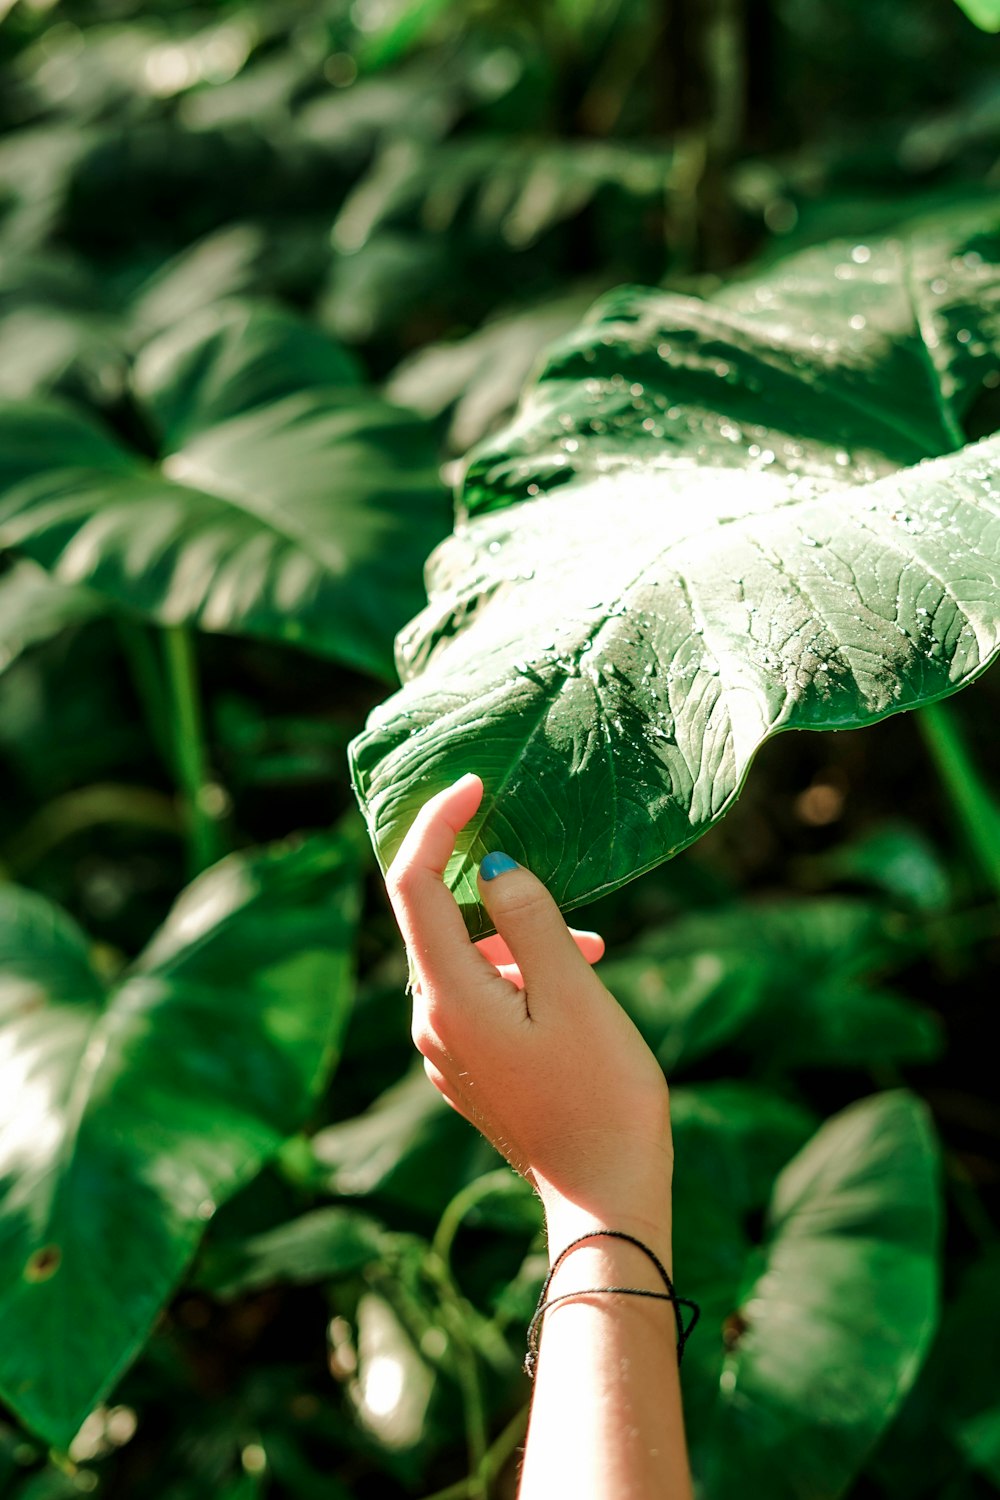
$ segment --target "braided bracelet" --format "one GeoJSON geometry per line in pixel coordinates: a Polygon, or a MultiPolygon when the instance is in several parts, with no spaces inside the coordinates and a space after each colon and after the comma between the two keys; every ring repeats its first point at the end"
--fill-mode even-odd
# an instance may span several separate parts
{"type": "Polygon", "coordinates": [[[542,1285],[537,1306],[527,1330],[527,1352],[523,1369],[533,1379],[538,1361],[541,1321],[547,1309],[567,1300],[596,1293],[609,1293],[639,1296],[673,1303],[677,1335],[677,1358],[680,1365],[686,1344],[700,1317],[700,1307],[695,1301],[677,1296],[671,1279],[664,1266],[653,1250],[636,1237],[623,1231],[607,1229],[595,1229],[570,1242],[555,1259],[542,1285]],[[665,1294],[644,1289],[614,1286],[577,1290],[546,1300],[546,1295],[556,1272],[568,1254],[578,1246],[595,1237],[612,1237],[627,1241],[643,1251],[655,1265],[667,1289],[665,1294]],[[681,1311],[682,1306],[690,1309],[692,1314],[686,1326],[681,1311]]]}

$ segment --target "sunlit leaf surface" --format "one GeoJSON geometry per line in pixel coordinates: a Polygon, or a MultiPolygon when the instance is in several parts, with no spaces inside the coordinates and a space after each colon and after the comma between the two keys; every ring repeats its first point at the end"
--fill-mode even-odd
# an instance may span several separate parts
{"type": "Polygon", "coordinates": [[[85,934],[38,893],[0,886],[0,1352],[0,1393],[26,1424],[61,1449],[140,1347],[217,1206],[248,1178],[300,1122],[315,1088],[329,1070],[348,1013],[357,889],[355,858],[342,840],[319,840],[226,858],[187,888],[143,954],[110,986],[97,970],[85,934]]]}
{"type": "Polygon", "coordinates": [[[150,424],[161,437],[160,464],[127,450],[90,419],[54,402],[9,403],[0,408],[0,544],[30,555],[62,583],[83,584],[157,621],[298,644],[351,666],[390,676],[392,634],[419,602],[420,562],[447,528],[447,500],[437,475],[433,439],[427,425],[358,385],[354,361],[317,331],[285,312],[253,304],[222,303],[146,345],[136,368],[136,391],[150,424]]]}
{"type": "Polygon", "coordinates": [[[404,689],[374,713],[353,748],[355,782],[381,862],[386,865],[426,796],[470,770],[482,775],[487,792],[447,874],[474,932],[484,928],[474,880],[479,859],[496,847],[529,864],[567,908],[614,888],[686,847],[726,812],[763,740],[784,728],[854,728],[951,693],[980,674],[1000,649],[1000,437],[964,446],[964,428],[991,408],[1000,326],[995,218],[978,209],[962,228],[928,226],[901,240],[825,246],[707,300],[627,289],[600,303],[583,329],[555,350],[512,426],[469,460],[462,519],[427,567],[429,603],[396,643],[404,689]]]}

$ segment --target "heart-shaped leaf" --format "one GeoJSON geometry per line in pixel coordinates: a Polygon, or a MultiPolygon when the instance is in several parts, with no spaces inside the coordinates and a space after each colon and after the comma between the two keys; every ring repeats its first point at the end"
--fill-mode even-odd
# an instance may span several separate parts
{"type": "Polygon", "coordinates": [[[64,1451],[83,1419],[138,1351],[218,1204],[249,1178],[300,1122],[312,1094],[331,1064],[350,1007],[353,934],[358,906],[356,858],[342,836],[228,857],[186,889],[143,954],[110,987],[95,967],[87,939],[69,918],[35,892],[0,886],[0,1326],[0,1393],[27,1425],[64,1451]]]}
{"type": "MultiPolygon", "coordinates": [[[[720,1288],[705,1288],[713,1311],[690,1345],[692,1460],[706,1497],[721,1500],[743,1490],[786,1500],[835,1500],[846,1488],[913,1381],[930,1342],[936,1320],[938,1203],[937,1152],[923,1105],[906,1093],[893,1091],[859,1102],[829,1121],[780,1173],[771,1197],[768,1232],[759,1269],[742,1288],[732,1287],[731,1312],[719,1327],[720,1288]],[[704,1398],[715,1387],[711,1406],[704,1398]]],[[[699,1296],[697,1262],[690,1262],[691,1293],[699,1296]]]]}
{"type": "Polygon", "coordinates": [[[428,565],[429,604],[396,643],[404,689],[375,713],[352,749],[355,781],[382,864],[387,866],[422,800],[467,771],[481,773],[487,792],[446,873],[474,933],[485,929],[474,877],[483,854],[500,847],[531,866],[566,909],[612,889],[692,843],[726,812],[763,740],[784,728],[852,728],[948,695],[980,674],[1000,650],[1000,437],[924,462],[963,443],[963,422],[980,422],[993,396],[1000,323],[996,219],[979,213],[960,231],[932,226],[880,244],[823,246],[709,301],[633,289],[607,298],[580,332],[554,351],[514,425],[471,459],[464,495],[467,514],[428,565]]]}
{"type": "Polygon", "coordinates": [[[152,426],[163,435],[160,466],[126,450],[93,422],[52,401],[0,405],[0,543],[32,556],[63,583],[81,583],[163,624],[196,623],[200,628],[295,643],[354,667],[391,676],[391,636],[421,599],[420,570],[424,556],[447,529],[447,501],[438,479],[430,426],[357,385],[355,364],[334,344],[287,313],[259,305],[227,303],[202,312],[145,348],[137,365],[135,390],[152,426]]]}

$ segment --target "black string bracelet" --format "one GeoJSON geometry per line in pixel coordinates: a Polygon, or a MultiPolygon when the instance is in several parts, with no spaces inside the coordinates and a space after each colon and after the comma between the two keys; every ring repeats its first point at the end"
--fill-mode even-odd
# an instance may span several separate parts
{"type": "Polygon", "coordinates": [[[678,1365],[682,1360],[685,1346],[700,1317],[700,1306],[692,1300],[678,1297],[668,1272],[653,1250],[636,1237],[624,1231],[603,1229],[595,1229],[570,1242],[559,1254],[549,1270],[541,1289],[537,1306],[527,1330],[527,1351],[524,1368],[530,1378],[534,1378],[538,1359],[542,1317],[548,1308],[577,1297],[600,1293],[632,1295],[667,1301],[673,1304],[677,1335],[677,1351],[678,1365]],[[614,1286],[577,1290],[546,1300],[546,1294],[559,1267],[570,1252],[580,1245],[596,1237],[613,1237],[629,1242],[645,1253],[657,1269],[667,1289],[666,1293],[653,1292],[646,1289],[614,1286]],[[681,1311],[682,1306],[691,1310],[691,1316],[686,1325],[681,1311]]]}

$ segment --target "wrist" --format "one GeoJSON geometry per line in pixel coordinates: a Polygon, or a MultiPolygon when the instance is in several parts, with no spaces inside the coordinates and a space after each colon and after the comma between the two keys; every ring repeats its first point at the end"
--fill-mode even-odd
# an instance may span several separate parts
{"type": "MultiPolygon", "coordinates": [[[[538,1184],[545,1213],[550,1265],[570,1243],[596,1229],[615,1229],[634,1236],[652,1249],[672,1274],[672,1217],[669,1180],[652,1181],[640,1190],[626,1190],[590,1195],[568,1196],[551,1188],[548,1184],[538,1184]]],[[[579,1248],[608,1251],[625,1243],[606,1237],[598,1237],[579,1248]]]]}

